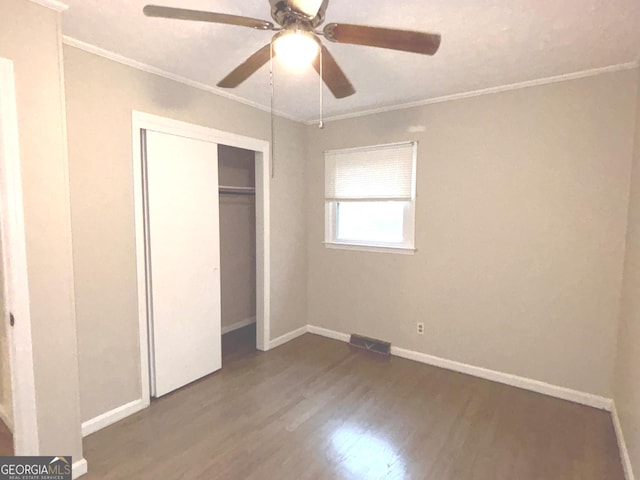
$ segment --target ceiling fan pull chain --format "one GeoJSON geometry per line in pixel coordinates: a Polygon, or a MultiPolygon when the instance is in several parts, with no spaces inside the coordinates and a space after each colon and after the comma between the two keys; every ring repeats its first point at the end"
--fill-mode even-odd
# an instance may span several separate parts
{"type": "Polygon", "coordinates": [[[320,73],[319,78],[320,76],[319,84],[320,94],[319,99],[320,103],[319,108],[320,106],[320,118],[318,128],[323,129],[324,128],[323,113],[323,83],[324,79],[323,72],[323,53],[321,47],[319,53],[320,57],[320,61],[319,65],[320,73]]]}
{"type": "Polygon", "coordinates": [[[274,178],[274,138],[275,140],[274,131],[274,92],[275,90],[274,85],[273,62],[273,40],[270,44],[270,58],[269,67],[270,89],[270,132],[271,136],[270,149],[270,156],[271,178],[274,178]]]}

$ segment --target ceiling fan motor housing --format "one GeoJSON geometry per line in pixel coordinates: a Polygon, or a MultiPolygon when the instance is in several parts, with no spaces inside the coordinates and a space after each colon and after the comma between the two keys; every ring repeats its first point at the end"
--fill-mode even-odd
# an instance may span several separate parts
{"type": "Polygon", "coordinates": [[[317,13],[313,18],[300,11],[291,5],[291,0],[269,0],[271,7],[271,16],[278,24],[285,28],[289,27],[292,25],[308,25],[309,29],[312,29],[318,26],[324,22],[326,9],[328,5],[328,0],[323,0],[317,13]]]}

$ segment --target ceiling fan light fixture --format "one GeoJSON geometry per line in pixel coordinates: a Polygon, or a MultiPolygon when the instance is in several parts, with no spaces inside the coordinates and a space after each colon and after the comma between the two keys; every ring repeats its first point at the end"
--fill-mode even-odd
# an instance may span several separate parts
{"type": "Polygon", "coordinates": [[[310,65],[317,56],[319,52],[319,45],[313,34],[307,31],[301,30],[291,30],[282,32],[275,37],[273,46],[276,57],[286,66],[295,70],[299,70],[310,65]]]}

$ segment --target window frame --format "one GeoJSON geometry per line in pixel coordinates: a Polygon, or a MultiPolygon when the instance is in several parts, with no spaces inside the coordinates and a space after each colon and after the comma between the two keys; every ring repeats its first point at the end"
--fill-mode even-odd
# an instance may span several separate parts
{"type": "MultiPolygon", "coordinates": [[[[387,242],[370,240],[350,239],[337,239],[338,221],[338,213],[339,203],[376,203],[385,201],[378,198],[346,200],[337,200],[324,198],[325,210],[325,233],[324,244],[326,248],[407,254],[415,254],[415,227],[416,191],[417,151],[418,141],[406,141],[392,143],[324,151],[325,160],[327,154],[342,153],[353,151],[372,150],[397,146],[412,145],[411,196],[409,200],[387,200],[392,202],[397,201],[405,203],[403,211],[403,240],[399,242],[387,242]]],[[[324,179],[326,183],[326,169],[324,179]]]]}

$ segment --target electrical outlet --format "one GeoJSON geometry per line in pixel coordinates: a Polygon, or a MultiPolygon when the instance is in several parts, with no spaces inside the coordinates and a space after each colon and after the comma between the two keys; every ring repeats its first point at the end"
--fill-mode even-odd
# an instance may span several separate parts
{"type": "Polygon", "coordinates": [[[424,323],[422,322],[418,322],[417,325],[417,333],[421,335],[424,334],[424,323]]]}

